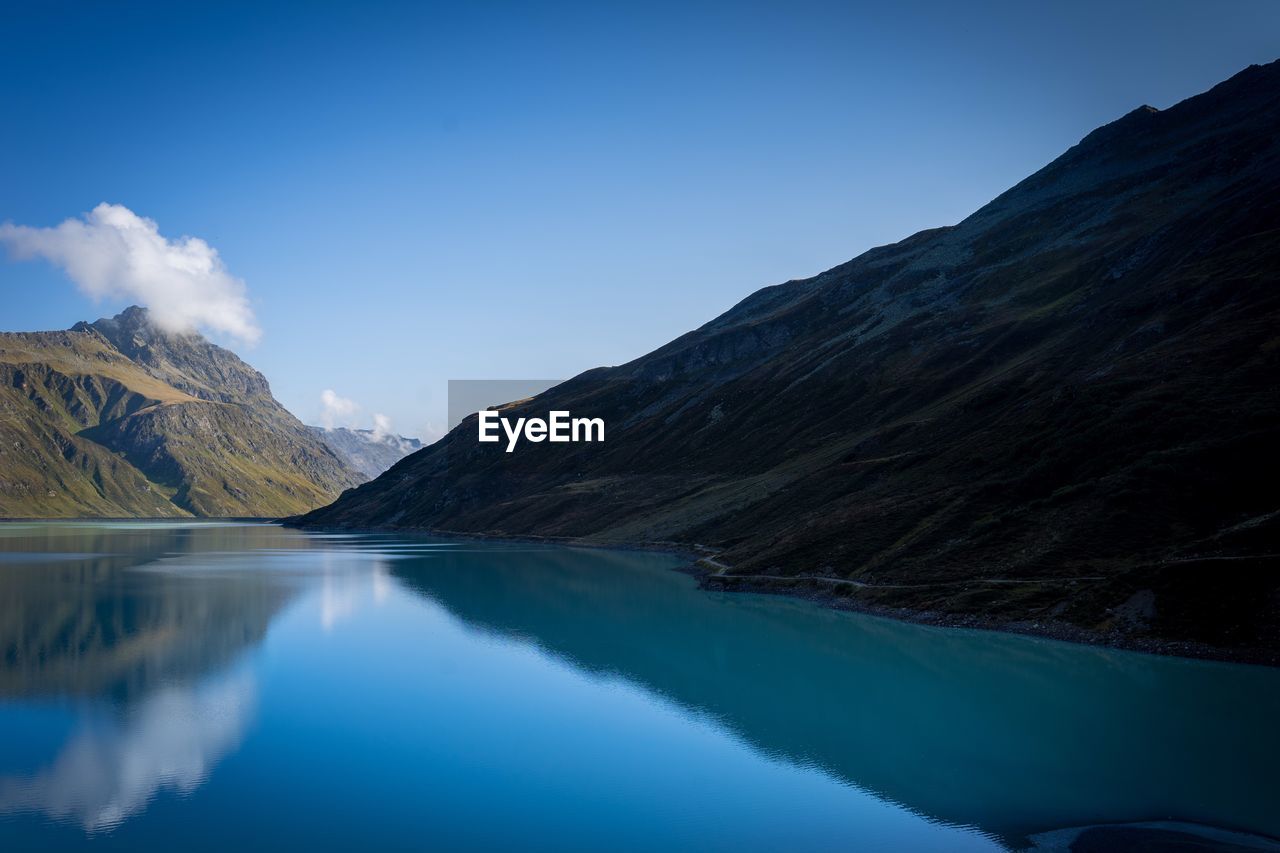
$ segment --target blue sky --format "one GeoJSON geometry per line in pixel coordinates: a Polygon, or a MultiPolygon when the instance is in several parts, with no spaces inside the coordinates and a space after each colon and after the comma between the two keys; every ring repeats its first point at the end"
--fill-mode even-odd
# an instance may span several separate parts
{"type": "MultiPolygon", "coordinates": [[[[1280,3],[724,3],[221,3],[6,3],[0,33],[0,222],[47,228],[109,201],[155,221],[164,237],[197,236],[216,249],[229,274],[244,281],[261,337],[254,345],[224,340],[267,376],[281,401],[307,422],[317,422],[325,388],[360,404],[350,422],[369,426],[376,411],[411,436],[444,423],[447,379],[562,376],[629,360],[706,321],[761,286],[812,274],[920,229],[955,222],[1074,143],[1087,132],[1145,102],[1164,108],[1252,64],[1280,57],[1280,3]]],[[[0,259],[0,329],[59,328],[117,311],[130,300],[88,298],[53,264],[0,259]]]]}

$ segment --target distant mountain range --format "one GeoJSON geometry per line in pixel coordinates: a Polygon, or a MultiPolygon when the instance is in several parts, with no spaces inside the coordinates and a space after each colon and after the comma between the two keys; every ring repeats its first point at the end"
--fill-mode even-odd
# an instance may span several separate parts
{"type": "Polygon", "coordinates": [[[671,542],[716,554],[707,583],[725,587],[794,590],[948,621],[1019,627],[1133,644],[1177,642],[1280,651],[1280,197],[1280,64],[1251,68],[1165,111],[1143,107],[1106,126],[957,225],[922,232],[807,279],[762,289],[704,326],[626,365],[591,370],[507,411],[509,418],[561,409],[607,421],[604,444],[479,444],[475,417],[372,482],[297,520],[303,526],[416,528],[484,534],[578,538],[600,543],[671,542]]]}
{"type": "Polygon", "coordinates": [[[333,500],[342,490],[365,480],[274,399],[265,378],[235,355],[195,334],[174,336],[154,328],[144,309],[133,307],[116,316],[63,331],[0,334],[0,517],[280,516],[305,511],[333,500]]]}
{"type": "Polygon", "coordinates": [[[418,439],[381,433],[368,429],[351,429],[343,427],[329,428],[317,426],[308,426],[309,430],[350,468],[360,474],[367,480],[378,476],[404,457],[422,448],[422,443],[418,439]]]}

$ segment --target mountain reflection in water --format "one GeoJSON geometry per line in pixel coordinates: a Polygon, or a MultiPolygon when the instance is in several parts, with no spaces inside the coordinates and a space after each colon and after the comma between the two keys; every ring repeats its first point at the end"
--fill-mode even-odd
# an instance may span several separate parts
{"type": "Polygon", "coordinates": [[[70,699],[79,717],[64,743],[29,773],[12,773],[0,763],[0,813],[33,812],[71,820],[92,831],[110,828],[142,809],[162,788],[188,794],[196,789],[219,760],[236,748],[254,712],[256,686],[252,672],[235,662],[261,641],[274,615],[298,590],[276,576],[250,571],[199,572],[208,556],[243,550],[248,542],[275,534],[274,528],[215,524],[123,524],[114,526],[68,523],[55,525],[17,524],[0,527],[0,542],[8,556],[26,555],[0,564],[0,646],[5,652],[0,674],[0,702],[18,697],[45,702],[70,699]]]}
{"type": "Polygon", "coordinates": [[[296,846],[359,844],[387,847],[589,846],[626,839],[623,848],[881,846],[899,849],[1019,849],[1062,828],[1167,821],[1278,836],[1280,671],[1155,657],[997,634],[933,629],[831,611],[784,598],[702,592],[667,555],[449,541],[409,536],[304,534],[269,525],[85,523],[0,524],[0,848],[167,848],[214,849],[274,837],[296,846]]]}

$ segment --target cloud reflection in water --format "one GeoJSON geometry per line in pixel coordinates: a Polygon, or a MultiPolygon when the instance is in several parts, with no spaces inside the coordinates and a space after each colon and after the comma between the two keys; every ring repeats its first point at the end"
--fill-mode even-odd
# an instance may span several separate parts
{"type": "Polygon", "coordinates": [[[108,830],[142,809],[162,790],[187,795],[196,789],[220,760],[238,746],[255,709],[257,692],[253,676],[247,669],[239,669],[194,686],[165,686],[143,699],[120,719],[84,721],[47,768],[30,776],[0,777],[0,814],[35,811],[57,820],[74,821],[89,831],[108,830]]]}

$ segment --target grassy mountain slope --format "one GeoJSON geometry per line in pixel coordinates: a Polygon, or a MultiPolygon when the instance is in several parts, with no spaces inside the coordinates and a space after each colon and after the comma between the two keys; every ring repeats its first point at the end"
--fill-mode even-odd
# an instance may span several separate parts
{"type": "Polygon", "coordinates": [[[1280,430],[1280,288],[1280,64],[1256,67],[1165,111],[1142,107],[1090,136],[956,226],[925,231],[808,279],[763,289],[701,328],[627,365],[590,371],[508,411],[511,417],[562,409],[607,420],[605,444],[523,444],[513,453],[476,441],[475,419],[300,524],[412,527],[477,533],[579,537],[601,542],[661,541],[706,546],[719,552],[715,585],[799,589],[847,598],[853,606],[910,609],[957,621],[1083,632],[1121,642],[1184,641],[1272,654],[1280,649],[1280,500],[1275,491],[1280,430]]]}
{"type": "Polygon", "coordinates": [[[321,505],[360,480],[271,397],[266,380],[232,354],[196,336],[168,336],[151,328],[142,309],[130,309],[117,317],[59,332],[0,333],[0,517],[131,516],[278,516],[321,505]]]}

